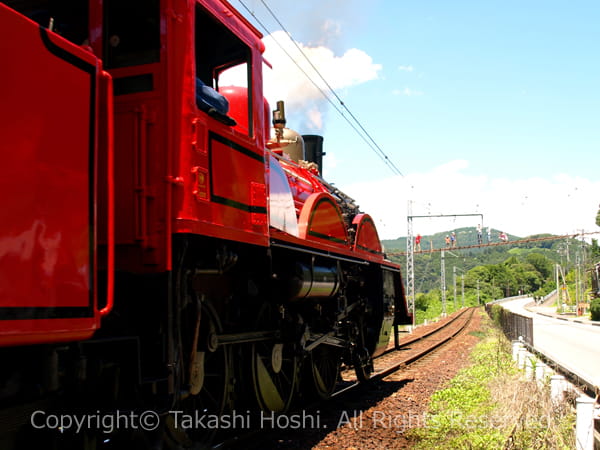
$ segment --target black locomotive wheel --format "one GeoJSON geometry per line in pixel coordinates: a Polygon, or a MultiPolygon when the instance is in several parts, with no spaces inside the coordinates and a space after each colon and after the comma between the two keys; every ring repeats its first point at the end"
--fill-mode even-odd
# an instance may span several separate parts
{"type": "Polygon", "coordinates": [[[216,346],[216,337],[222,330],[221,324],[214,310],[207,304],[203,304],[201,313],[200,332],[198,341],[198,356],[200,360],[198,366],[201,373],[197,377],[201,379],[201,385],[200,392],[191,397],[197,409],[215,414],[221,414],[230,406],[232,386],[230,359],[228,346],[216,346]]]}
{"type": "MultiPolygon", "coordinates": [[[[287,411],[294,398],[297,386],[299,366],[299,359],[296,353],[294,342],[274,341],[270,340],[252,343],[251,360],[251,367],[254,390],[260,408],[266,411],[283,412],[287,411]]],[[[260,311],[257,323],[257,329],[271,329],[278,324],[283,328],[287,322],[281,320],[281,315],[273,306],[265,304],[260,311]]]]}
{"type": "Polygon", "coordinates": [[[335,388],[339,376],[341,364],[340,355],[341,353],[339,349],[326,345],[320,345],[312,351],[310,360],[312,377],[314,390],[318,397],[325,400],[331,396],[335,388]]]}
{"type": "MultiPolygon", "coordinates": [[[[209,417],[216,417],[227,413],[231,407],[232,402],[233,380],[230,353],[228,346],[217,346],[216,337],[222,330],[221,324],[217,314],[208,302],[203,302],[201,307],[199,328],[196,351],[193,367],[190,361],[186,361],[185,370],[182,377],[190,392],[189,396],[182,400],[179,409],[190,414],[209,417]]],[[[171,425],[171,421],[167,417],[166,426],[172,439],[180,444],[187,444],[191,441],[198,443],[208,443],[212,441],[217,430],[210,428],[196,427],[192,430],[185,432],[171,425]]],[[[188,325],[197,323],[197,313],[188,313],[185,321],[188,325]]],[[[182,353],[182,358],[190,359],[192,351],[187,346],[182,353]]],[[[187,331],[193,330],[195,326],[190,326],[187,331]]]]}
{"type": "Polygon", "coordinates": [[[353,363],[356,375],[358,380],[362,382],[369,380],[373,369],[372,362],[368,350],[365,348],[359,348],[354,351],[353,356],[353,363]]]}

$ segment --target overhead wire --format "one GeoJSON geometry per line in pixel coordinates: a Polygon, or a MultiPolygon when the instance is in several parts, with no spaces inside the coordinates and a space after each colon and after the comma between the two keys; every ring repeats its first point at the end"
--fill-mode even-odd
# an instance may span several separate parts
{"type": "MultiPolygon", "coordinates": [[[[327,88],[352,119],[354,123],[350,120],[338,106],[317,83],[300,65],[289,53],[277,39],[273,38],[273,40],[278,46],[322,95],[346,121],[379,158],[397,175],[405,176],[403,174],[383,150],[339,96],[306,54],[294,39],[291,34],[268,5],[265,0],[261,0],[261,2],[273,18],[286,34],[296,48],[323,82],[327,88]]],[[[243,7],[256,21],[266,34],[273,35],[267,27],[245,3],[243,0],[238,0],[243,7]]]]}
{"type": "Polygon", "coordinates": [[[369,132],[364,127],[339,96],[306,54],[303,50],[293,38],[286,28],[276,15],[268,5],[265,0],[261,0],[261,2],[277,23],[288,36],[293,44],[302,55],[307,62],[327,87],[340,104],[348,113],[363,132],[368,139],[374,146],[374,150],[376,149],[395,173],[402,175],[401,171],[399,170],[375,141],[369,132]]]}
{"type": "MultiPolygon", "coordinates": [[[[600,234],[600,232],[584,232],[580,233],[563,235],[555,235],[533,238],[515,239],[517,240],[496,242],[484,244],[477,244],[453,247],[433,248],[429,250],[424,250],[413,253],[417,254],[432,254],[430,253],[452,250],[483,248],[494,247],[505,245],[515,245],[527,243],[553,240],[557,240],[569,238],[573,239],[581,236],[595,234],[600,234]]],[[[404,251],[397,252],[385,252],[389,256],[404,256],[408,253],[404,251]]]]}

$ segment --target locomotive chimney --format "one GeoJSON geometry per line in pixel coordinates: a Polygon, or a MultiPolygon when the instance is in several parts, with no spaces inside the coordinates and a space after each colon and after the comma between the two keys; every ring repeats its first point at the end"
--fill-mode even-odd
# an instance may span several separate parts
{"type": "Polygon", "coordinates": [[[323,155],[326,155],[323,151],[323,137],[318,135],[303,135],[304,142],[305,148],[305,156],[307,161],[316,163],[319,169],[321,177],[323,177],[323,167],[322,163],[323,155]]]}

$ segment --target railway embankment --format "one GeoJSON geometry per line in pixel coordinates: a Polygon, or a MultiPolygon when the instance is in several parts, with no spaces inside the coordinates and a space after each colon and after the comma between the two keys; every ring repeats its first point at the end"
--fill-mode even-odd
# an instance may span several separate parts
{"type": "Polygon", "coordinates": [[[511,345],[499,328],[493,325],[486,317],[482,322],[482,339],[470,354],[471,365],[463,369],[441,390],[433,394],[429,403],[427,424],[409,431],[408,436],[413,439],[413,448],[559,448],[575,448],[575,415],[566,398],[553,402],[550,395],[550,383],[548,379],[541,382],[525,377],[511,357],[511,345]]]}
{"type": "MultiPolygon", "coordinates": [[[[380,380],[366,384],[349,395],[333,399],[310,412],[319,416],[318,426],[305,427],[295,430],[281,430],[267,443],[269,447],[283,449],[361,449],[436,448],[446,449],[463,448],[575,448],[575,414],[567,396],[557,402],[551,399],[549,379],[541,382],[526,376],[512,357],[511,343],[485,313],[479,310],[461,334],[421,360],[380,380]]],[[[411,338],[418,334],[425,334],[432,325],[414,329],[411,338]]]]}

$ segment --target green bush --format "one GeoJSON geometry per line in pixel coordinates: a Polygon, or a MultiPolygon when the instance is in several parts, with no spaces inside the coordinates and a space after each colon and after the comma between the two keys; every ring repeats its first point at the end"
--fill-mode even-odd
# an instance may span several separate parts
{"type": "Polygon", "coordinates": [[[494,323],[499,327],[501,327],[502,308],[501,306],[497,304],[493,304],[491,308],[491,317],[494,323]]]}
{"type": "Polygon", "coordinates": [[[592,300],[590,307],[591,315],[591,319],[596,321],[600,321],[600,298],[595,298],[597,299],[592,300]]]}
{"type": "Polygon", "coordinates": [[[566,403],[558,408],[552,405],[545,389],[539,387],[535,381],[525,380],[512,360],[510,343],[499,330],[488,326],[489,322],[484,315],[482,332],[485,336],[472,351],[469,357],[471,364],[457,373],[444,389],[436,392],[431,397],[427,414],[423,423],[409,430],[406,435],[411,441],[411,448],[420,449],[523,449],[569,449],[575,447],[574,435],[575,417],[566,403]]]}

